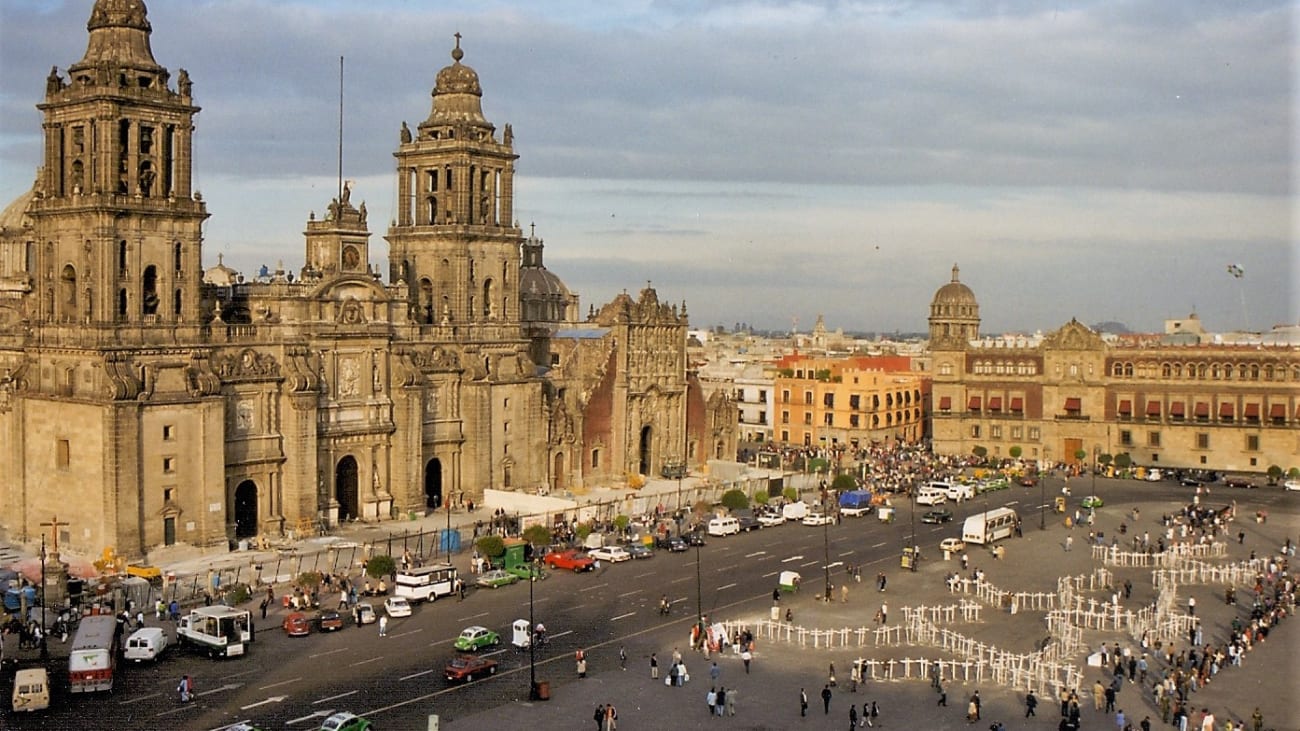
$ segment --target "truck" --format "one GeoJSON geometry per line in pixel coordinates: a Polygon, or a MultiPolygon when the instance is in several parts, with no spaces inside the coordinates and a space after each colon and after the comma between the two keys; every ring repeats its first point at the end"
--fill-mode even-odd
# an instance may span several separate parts
{"type": "Polygon", "coordinates": [[[179,620],[176,631],[178,642],[181,646],[192,646],[206,653],[211,657],[231,657],[245,655],[248,644],[253,641],[253,625],[251,612],[218,605],[196,608],[179,620]]]}
{"type": "Polygon", "coordinates": [[[840,513],[845,516],[860,516],[870,513],[872,509],[872,492],[865,490],[853,490],[842,493],[839,498],[840,513]]]}

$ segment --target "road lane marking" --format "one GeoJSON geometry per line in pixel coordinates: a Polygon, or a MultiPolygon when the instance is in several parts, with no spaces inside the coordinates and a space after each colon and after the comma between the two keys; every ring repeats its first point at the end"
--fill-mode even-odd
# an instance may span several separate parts
{"type": "Polygon", "coordinates": [[[354,662],[349,665],[353,667],[370,663],[379,660],[383,659],[383,656],[377,656],[372,658],[365,660],[354,662]]]}
{"type": "Polygon", "coordinates": [[[273,684],[259,687],[258,690],[265,690],[288,684],[299,681],[303,678],[297,677],[290,680],[283,681],[273,684]]]}
{"type": "Polygon", "coordinates": [[[309,659],[313,659],[330,655],[348,651],[348,648],[339,648],[327,652],[309,655],[309,659]]]}
{"type": "Polygon", "coordinates": [[[224,675],[223,680],[226,680],[235,678],[250,674],[258,671],[259,670],[253,669],[231,675],[225,676],[224,675]]]}
{"type": "Polygon", "coordinates": [[[800,567],[806,567],[814,565],[821,563],[817,560],[813,560],[800,564],[800,567]]]}
{"type": "Polygon", "coordinates": [[[608,582],[599,584],[579,589],[579,593],[592,591],[600,588],[609,586],[608,582]]]}
{"type": "Polygon", "coordinates": [[[774,571],[764,574],[763,574],[761,578],[768,578],[776,575],[780,572],[774,571]]]}
{"type": "Polygon", "coordinates": [[[194,693],[193,697],[200,697],[230,690],[237,689],[243,685],[235,682],[234,684],[228,684],[200,693],[194,693]]]}
{"type": "Polygon", "coordinates": [[[558,638],[573,633],[573,629],[553,634],[549,636],[552,639],[558,638]]]}
{"type": "Polygon", "coordinates": [[[632,577],[637,579],[646,577],[654,575],[656,572],[651,571],[636,575],[632,577]]]}
{"type": "Polygon", "coordinates": [[[144,700],[162,695],[159,691],[151,694],[125,700],[119,702],[119,705],[123,705],[132,704],[144,700]]]}
{"type": "Polygon", "coordinates": [[[185,703],[176,708],[156,714],[155,717],[159,717],[159,718],[177,713],[186,711],[190,709],[198,706],[198,704],[192,703],[185,703]]]}
{"type": "Polygon", "coordinates": [[[445,639],[436,640],[430,643],[430,646],[434,646],[448,643],[452,642],[455,638],[443,638],[445,639]]]}
{"type": "Polygon", "coordinates": [[[874,548],[877,548],[883,546],[885,546],[887,542],[879,542],[881,543],[874,544],[870,547],[874,548]]]}
{"type": "Polygon", "coordinates": [[[629,612],[624,614],[612,617],[610,621],[616,621],[625,618],[633,616],[637,613],[635,612],[629,612]]]}
{"type": "Polygon", "coordinates": [[[626,592],[618,595],[618,598],[622,598],[633,595],[639,593],[640,593],[644,590],[641,589],[626,592]]]}
{"type": "Polygon", "coordinates": [[[487,616],[489,613],[485,611],[480,613],[464,617],[458,618],[457,621],[460,622],[466,621],[480,617],[487,616]]]}
{"type": "Polygon", "coordinates": [[[735,587],[737,584],[733,582],[733,583],[728,584],[717,587],[716,591],[719,591],[735,587]]]}
{"type": "Polygon", "coordinates": [[[757,551],[745,555],[744,558],[751,558],[764,555],[768,552],[765,551],[757,551]]]}
{"type": "Polygon", "coordinates": [[[692,577],[687,576],[689,577],[682,577],[671,581],[670,584],[673,584],[681,582],[690,580],[692,577]]]}
{"type": "Polygon", "coordinates": [[[399,680],[406,680],[414,678],[433,673],[435,670],[431,669],[415,673],[399,678],[399,680]]]}
{"type": "Polygon", "coordinates": [[[796,555],[782,560],[782,563],[786,563],[801,560],[805,557],[802,555],[796,555]]]}
{"type": "Polygon", "coordinates": [[[504,653],[508,651],[505,647],[494,651],[485,653],[481,653],[480,657],[489,657],[497,655],[504,653]]]}
{"type": "Polygon", "coordinates": [[[401,637],[421,632],[423,631],[423,628],[419,628],[411,630],[401,633],[391,635],[392,638],[401,637]]]}
{"type": "Polygon", "coordinates": [[[843,565],[843,561],[836,561],[827,565],[827,568],[834,568],[843,565]]]}
{"type": "Polygon", "coordinates": [[[249,709],[273,703],[281,703],[289,697],[285,695],[278,696],[272,696],[261,701],[246,705],[241,706],[241,710],[249,710],[249,709]]]}
{"type": "Polygon", "coordinates": [[[1013,506],[1018,504],[1020,502],[1017,500],[1011,500],[1013,501],[1008,501],[1005,505],[1008,507],[1013,506]]]}
{"type": "Polygon", "coordinates": [[[334,708],[322,711],[318,711],[309,715],[293,719],[286,722],[286,725],[293,725],[318,718],[330,716],[334,712],[334,708]]]}
{"type": "Polygon", "coordinates": [[[312,705],[323,703],[333,700],[348,697],[359,692],[360,691],[354,690],[344,693],[327,697],[312,701],[312,705]]]}
{"type": "Polygon", "coordinates": [[[838,554],[839,557],[843,557],[851,555],[855,552],[851,550],[838,554]]]}

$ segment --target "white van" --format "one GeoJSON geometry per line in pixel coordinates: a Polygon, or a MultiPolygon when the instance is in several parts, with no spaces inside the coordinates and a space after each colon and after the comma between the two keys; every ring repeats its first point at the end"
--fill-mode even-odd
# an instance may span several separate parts
{"type": "Polygon", "coordinates": [[[27,712],[45,710],[50,706],[49,683],[47,671],[43,668],[18,669],[15,676],[12,698],[12,709],[16,712],[27,712]]]}
{"type": "Polygon", "coordinates": [[[975,494],[975,490],[973,485],[949,482],[932,482],[929,486],[938,489],[942,489],[945,493],[948,499],[960,502],[964,500],[973,498],[975,494]]]}
{"type": "Polygon", "coordinates": [[[712,536],[725,536],[740,533],[740,528],[739,521],[733,517],[715,517],[708,522],[707,527],[707,533],[712,536]]]}
{"type": "Polygon", "coordinates": [[[124,653],[124,658],[137,662],[155,660],[165,650],[169,643],[169,639],[165,631],[156,627],[146,627],[137,630],[128,637],[124,653]]]}
{"type": "Polygon", "coordinates": [[[931,506],[938,505],[945,503],[947,499],[947,494],[945,490],[927,486],[919,488],[916,497],[916,503],[920,505],[927,505],[931,506]]]}
{"type": "Polygon", "coordinates": [[[807,504],[801,501],[785,504],[782,508],[782,515],[788,521],[801,521],[809,513],[807,504]]]}

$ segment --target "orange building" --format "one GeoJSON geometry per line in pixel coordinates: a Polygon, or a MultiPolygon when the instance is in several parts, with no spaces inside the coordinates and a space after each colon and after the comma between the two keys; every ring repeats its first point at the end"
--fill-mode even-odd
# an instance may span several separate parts
{"type": "Polygon", "coordinates": [[[925,437],[925,413],[923,408],[929,388],[928,380],[912,371],[911,359],[904,356],[858,356],[835,358],[793,354],[777,361],[778,374],[774,380],[774,441],[790,444],[831,448],[842,446],[854,448],[876,442],[899,441],[912,444],[925,437]]]}

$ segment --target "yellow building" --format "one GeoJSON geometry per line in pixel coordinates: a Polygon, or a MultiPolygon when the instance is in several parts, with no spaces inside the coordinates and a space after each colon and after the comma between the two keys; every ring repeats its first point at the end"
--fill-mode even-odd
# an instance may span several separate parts
{"type": "Polygon", "coordinates": [[[909,372],[909,359],[901,357],[855,357],[841,358],[795,356],[784,357],[778,364],[778,376],[774,379],[775,413],[774,440],[780,443],[827,448],[865,446],[874,442],[916,443],[925,435],[923,402],[927,385],[921,375],[909,372]]]}

